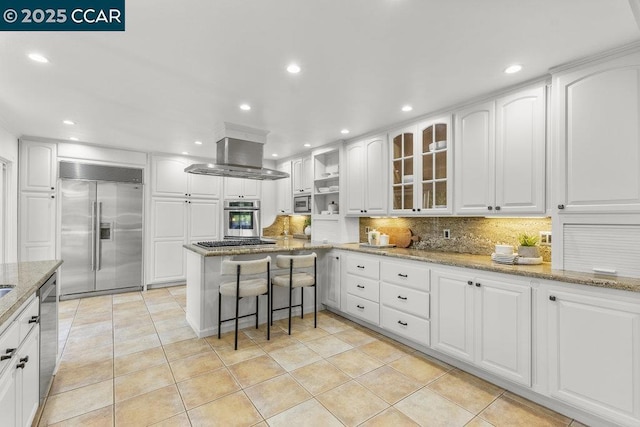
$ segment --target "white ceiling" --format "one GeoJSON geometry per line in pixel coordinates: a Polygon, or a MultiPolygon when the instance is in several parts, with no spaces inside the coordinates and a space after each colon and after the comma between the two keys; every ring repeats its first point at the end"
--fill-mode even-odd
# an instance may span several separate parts
{"type": "Polygon", "coordinates": [[[350,128],[349,138],[397,123],[502,88],[544,75],[550,67],[638,40],[640,32],[628,0],[187,0],[130,0],[126,1],[126,32],[0,32],[0,126],[17,135],[29,135],[67,140],[71,135],[89,143],[153,152],[182,153],[211,157],[215,156],[213,130],[221,120],[269,130],[265,158],[275,152],[284,157],[306,150],[304,142],[317,146],[345,138],[339,130],[350,128]],[[49,64],[38,64],[26,58],[29,52],[38,52],[49,58],[49,64]],[[523,72],[506,76],[502,70],[511,63],[524,64],[523,72]],[[303,72],[293,76],[284,70],[291,61],[299,63],[303,72]],[[415,108],[407,114],[399,109],[406,103],[415,108]],[[251,112],[240,111],[240,103],[251,104],[251,112]],[[74,127],[62,124],[63,118],[78,122],[74,127]],[[193,145],[195,140],[203,140],[203,146],[193,145]]]}

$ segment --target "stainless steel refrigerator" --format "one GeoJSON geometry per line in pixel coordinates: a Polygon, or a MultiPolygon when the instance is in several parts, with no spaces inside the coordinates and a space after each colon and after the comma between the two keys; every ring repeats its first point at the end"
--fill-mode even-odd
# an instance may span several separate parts
{"type": "Polygon", "coordinates": [[[66,162],[59,162],[59,173],[61,180],[61,252],[63,261],[60,280],[60,293],[62,297],[71,298],[127,290],[140,290],[142,286],[142,254],[143,236],[142,232],[143,200],[142,170],[138,169],[66,162]]]}

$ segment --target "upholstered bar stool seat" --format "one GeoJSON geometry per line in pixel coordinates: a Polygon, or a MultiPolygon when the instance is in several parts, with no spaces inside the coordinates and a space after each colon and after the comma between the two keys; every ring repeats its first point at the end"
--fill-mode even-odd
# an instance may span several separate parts
{"type": "Polygon", "coordinates": [[[221,339],[221,326],[223,322],[235,320],[235,348],[237,351],[238,335],[238,319],[255,315],[256,325],[257,330],[259,326],[259,297],[262,295],[267,295],[267,305],[268,309],[267,318],[267,340],[270,339],[271,312],[270,289],[269,285],[270,281],[270,268],[271,258],[267,256],[266,258],[257,260],[241,261],[226,260],[221,263],[221,272],[223,276],[228,276],[235,275],[235,280],[222,282],[219,287],[218,310],[218,338],[221,339]],[[235,317],[225,319],[221,319],[222,301],[223,296],[235,298],[235,317]],[[239,316],[239,300],[246,297],[256,297],[256,312],[239,316]],[[266,278],[256,276],[266,273],[266,278]]]}
{"type": "Polygon", "coordinates": [[[301,307],[301,319],[304,315],[304,287],[314,287],[314,327],[317,327],[317,289],[316,285],[317,269],[317,257],[316,253],[302,255],[278,255],[276,258],[276,267],[289,269],[288,274],[283,274],[274,276],[271,281],[272,286],[271,295],[273,292],[273,286],[289,289],[289,306],[273,309],[273,298],[271,298],[271,319],[273,319],[273,312],[284,309],[288,309],[289,314],[288,325],[288,332],[291,336],[291,316],[293,307],[301,307]],[[301,288],[300,292],[301,296],[301,303],[296,305],[292,305],[292,296],[294,288],[301,288]],[[308,272],[311,268],[313,268],[313,275],[308,272]]]}

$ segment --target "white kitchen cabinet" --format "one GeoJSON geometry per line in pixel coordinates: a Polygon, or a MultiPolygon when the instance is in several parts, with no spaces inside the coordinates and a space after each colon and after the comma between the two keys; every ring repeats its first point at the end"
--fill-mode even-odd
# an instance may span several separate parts
{"type": "Polygon", "coordinates": [[[551,286],[542,293],[542,303],[546,309],[547,328],[549,393],[552,397],[614,421],[618,426],[640,426],[640,303],[611,297],[611,294],[601,295],[594,291],[581,291],[551,286]]]}
{"type": "Polygon", "coordinates": [[[323,291],[323,304],[336,309],[340,309],[341,279],[341,261],[342,253],[334,251],[328,251],[326,258],[326,282],[323,291]]]}
{"type": "Polygon", "coordinates": [[[56,259],[56,215],[57,207],[55,194],[48,192],[41,192],[21,191],[20,196],[20,262],[56,259]]]}
{"type": "Polygon", "coordinates": [[[370,323],[378,325],[380,318],[379,291],[379,277],[380,263],[378,259],[372,256],[347,254],[345,263],[346,267],[345,273],[342,277],[342,284],[346,297],[346,302],[345,311],[370,323]]]}
{"type": "Polygon", "coordinates": [[[346,166],[346,215],[378,215],[385,214],[387,210],[386,193],[380,189],[387,188],[387,174],[386,159],[387,147],[383,135],[350,144],[345,148],[346,166]]]}
{"type": "Polygon", "coordinates": [[[554,101],[555,157],[557,190],[556,201],[558,212],[573,213],[601,213],[640,212],[640,111],[640,52],[621,57],[557,73],[553,76],[554,101]]]}
{"type": "Polygon", "coordinates": [[[313,174],[311,156],[308,156],[292,160],[292,176],[293,194],[295,195],[305,193],[311,193],[313,180],[313,174]]]}
{"type": "Polygon", "coordinates": [[[219,198],[221,194],[221,184],[222,180],[220,177],[203,175],[191,174],[184,172],[184,169],[190,165],[198,161],[180,157],[173,157],[153,156],[152,160],[151,181],[152,195],[157,196],[182,197],[196,197],[219,198]]]}
{"type": "Polygon", "coordinates": [[[16,361],[17,405],[18,425],[25,427],[31,426],[37,412],[39,403],[39,326],[34,328],[23,342],[17,354],[16,361]]]}
{"type": "Polygon", "coordinates": [[[214,240],[221,240],[220,231],[220,217],[219,213],[221,208],[219,200],[197,199],[190,199],[187,204],[188,216],[188,236],[187,243],[194,243],[199,241],[214,240]]]}
{"type": "Polygon", "coordinates": [[[451,213],[452,164],[451,149],[453,142],[451,138],[451,120],[449,116],[427,119],[416,125],[394,131],[389,134],[392,175],[390,179],[391,183],[391,200],[390,211],[394,214],[440,215],[451,213]]]}
{"type": "Polygon", "coordinates": [[[0,372],[0,414],[2,414],[2,425],[10,427],[19,425],[18,421],[17,406],[17,384],[16,377],[17,372],[12,365],[11,367],[0,372]]]}
{"type": "Polygon", "coordinates": [[[480,367],[510,380],[527,386],[531,385],[531,290],[527,283],[519,283],[511,278],[506,279],[485,274],[479,275],[472,271],[432,269],[432,339],[431,344],[433,348],[480,367]]]}
{"type": "Polygon", "coordinates": [[[537,86],[456,112],[455,131],[455,186],[456,214],[468,215],[502,214],[507,215],[530,214],[543,214],[545,209],[545,86],[537,86]]]}
{"type": "Polygon", "coordinates": [[[236,178],[224,177],[224,199],[260,199],[261,193],[260,181],[256,180],[240,178],[236,178]]]}
{"type": "Polygon", "coordinates": [[[277,190],[276,199],[277,204],[276,209],[277,214],[283,214],[285,215],[293,213],[292,204],[292,199],[293,195],[292,190],[292,179],[291,175],[292,171],[291,167],[292,163],[291,161],[286,161],[278,165],[277,170],[283,172],[287,173],[291,176],[276,181],[276,186],[277,190]]]}
{"type": "Polygon", "coordinates": [[[20,150],[19,167],[20,187],[21,191],[51,192],[55,190],[57,179],[57,145],[53,143],[20,140],[20,150]]]}

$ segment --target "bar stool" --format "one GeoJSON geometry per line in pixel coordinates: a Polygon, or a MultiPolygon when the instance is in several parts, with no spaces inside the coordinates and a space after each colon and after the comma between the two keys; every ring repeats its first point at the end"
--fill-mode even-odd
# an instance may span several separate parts
{"type": "MultiPolygon", "coordinates": [[[[222,275],[236,275],[235,281],[223,282],[219,287],[218,312],[218,339],[221,339],[221,324],[228,321],[235,320],[235,350],[237,350],[238,342],[238,319],[256,315],[256,330],[259,326],[259,295],[267,295],[267,308],[271,306],[269,289],[271,257],[267,256],[266,258],[258,260],[242,261],[236,261],[226,260],[222,262],[221,269],[222,275]],[[228,296],[235,297],[235,317],[225,319],[221,319],[222,296],[228,296]],[[256,297],[256,312],[239,316],[239,302],[243,297],[256,297]],[[257,277],[241,280],[241,276],[245,276],[249,275],[254,276],[266,272],[267,278],[263,278],[257,277]]],[[[270,312],[268,309],[267,324],[267,340],[270,340],[270,312]]]]}
{"type": "MultiPolygon", "coordinates": [[[[280,268],[289,268],[289,273],[285,275],[277,275],[272,278],[271,283],[273,285],[289,289],[289,305],[284,307],[273,309],[273,297],[271,300],[271,321],[273,321],[273,312],[285,309],[289,309],[288,334],[291,335],[291,316],[293,307],[301,307],[301,318],[304,318],[304,289],[301,289],[301,303],[292,307],[292,297],[294,288],[302,288],[312,286],[314,289],[314,328],[317,327],[317,289],[316,285],[317,269],[317,256],[315,252],[307,255],[278,255],[276,258],[276,265],[280,268]],[[306,271],[298,271],[301,269],[308,269],[313,266],[313,276],[306,271]],[[299,270],[294,273],[294,269],[299,270]]],[[[270,292],[273,293],[273,286],[270,292]]]]}

